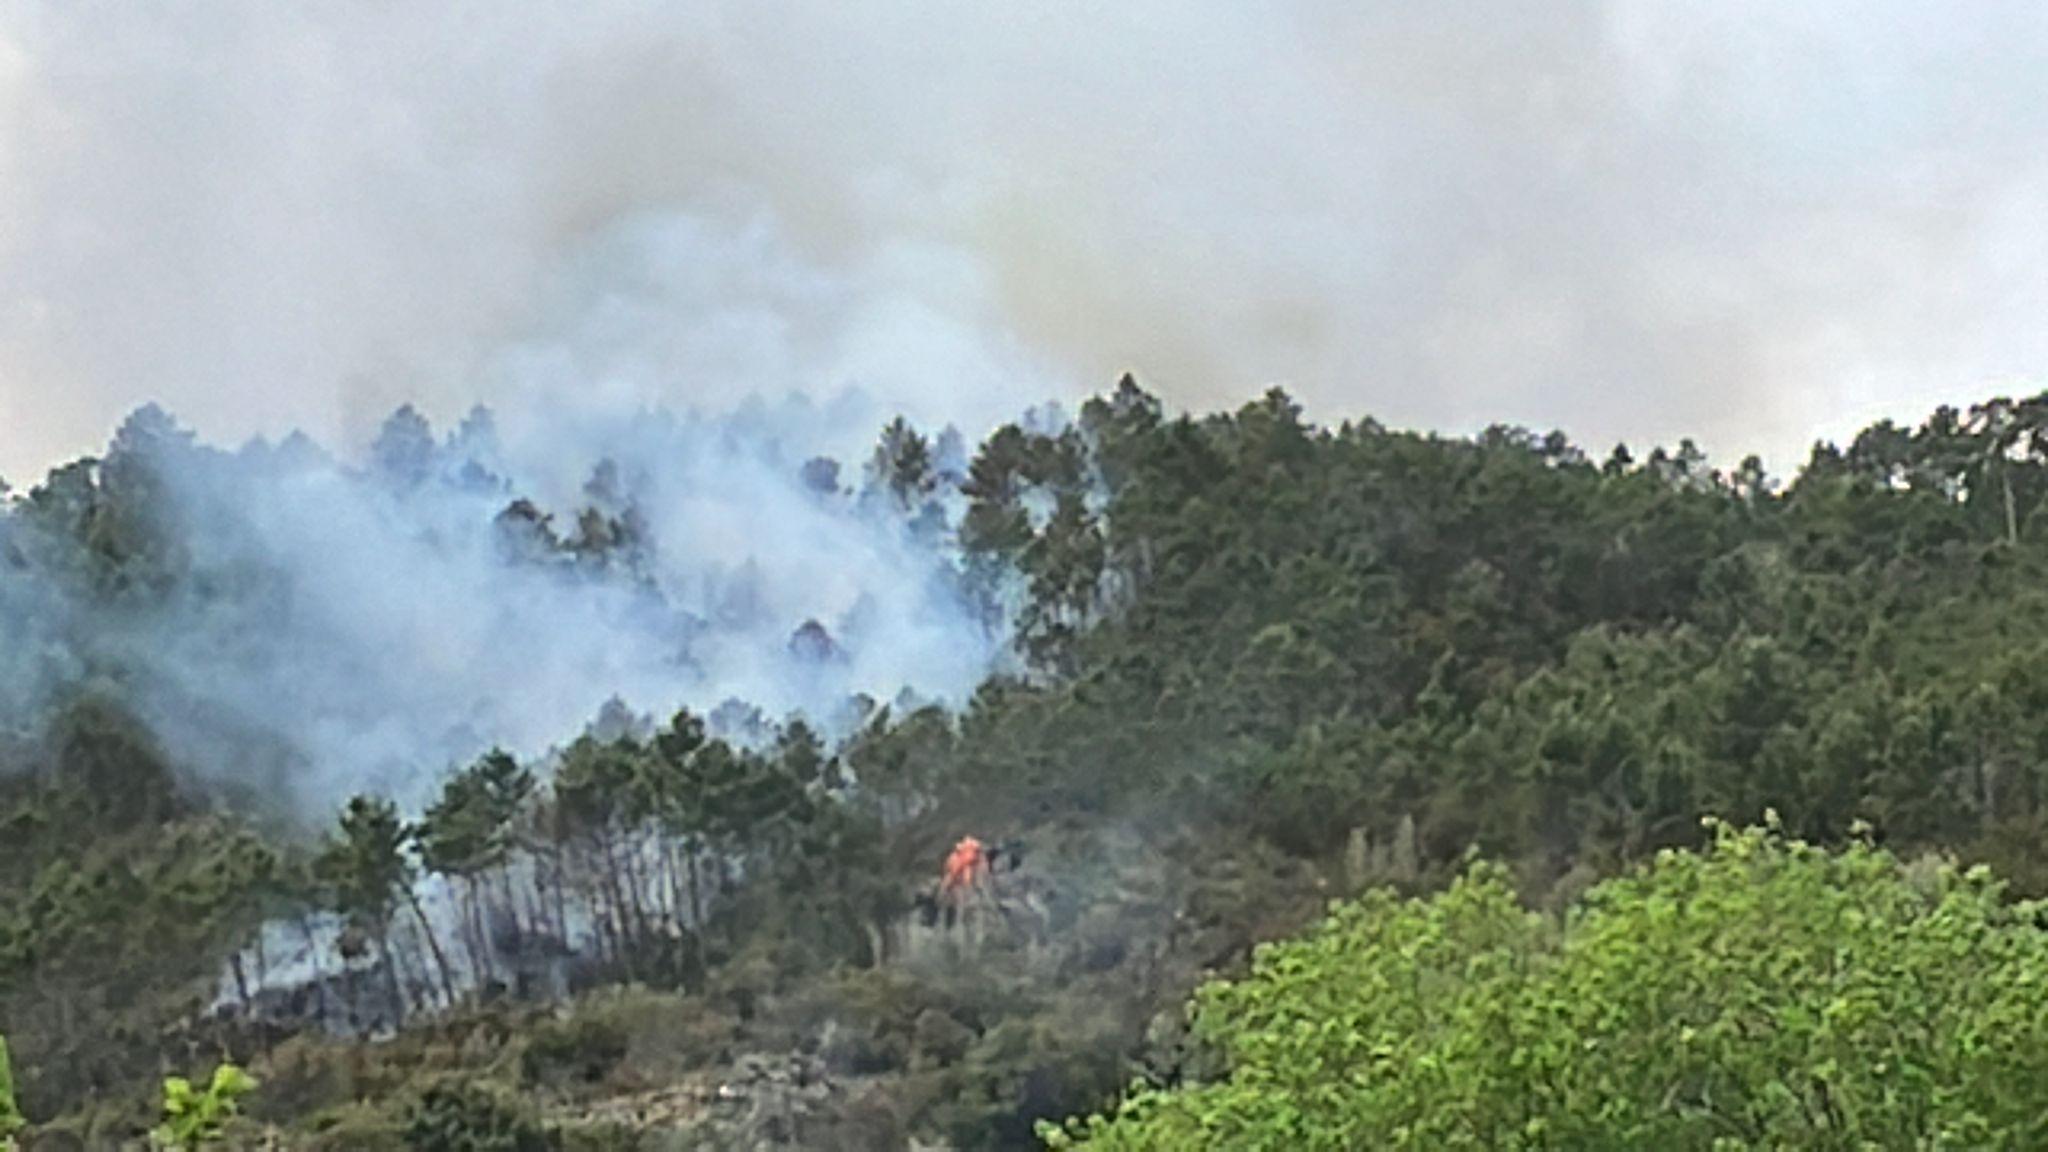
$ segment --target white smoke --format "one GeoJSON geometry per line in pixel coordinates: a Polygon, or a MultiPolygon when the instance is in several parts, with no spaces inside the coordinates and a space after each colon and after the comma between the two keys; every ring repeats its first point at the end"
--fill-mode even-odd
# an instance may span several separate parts
{"type": "Polygon", "coordinates": [[[864,460],[891,411],[844,387],[822,402],[797,394],[720,413],[675,413],[644,402],[678,377],[823,386],[861,373],[886,388],[893,356],[928,357],[914,368],[1030,380],[1028,365],[926,316],[872,317],[875,296],[773,254],[774,236],[757,229],[723,251],[688,219],[642,221],[591,254],[603,290],[563,300],[560,329],[506,350],[495,368],[517,384],[502,419],[478,414],[437,438],[417,418],[395,419],[363,460],[336,460],[301,437],[226,451],[200,446],[155,408],[130,418],[101,470],[151,478],[141,530],[177,577],[169,591],[91,592],[83,569],[32,538],[25,505],[8,533],[33,561],[0,579],[0,621],[11,639],[0,662],[0,700],[18,724],[64,692],[105,684],[130,703],[189,771],[257,787],[319,813],[354,791],[380,791],[415,805],[449,765],[497,743],[530,755],[571,736],[613,697],[653,714],[738,700],[776,717],[800,711],[829,729],[856,695],[961,700],[1001,657],[1005,639],[958,591],[949,540],[913,525],[916,513],[865,487],[864,460]],[[632,537],[599,557],[546,546],[543,535],[573,539],[587,507],[603,531],[632,537]],[[793,306],[847,317],[793,338],[784,310],[793,306]],[[553,516],[547,527],[501,516],[520,497],[553,516]],[[823,454],[841,462],[836,486],[805,465],[823,454]],[[887,331],[901,338],[900,351],[865,343],[887,331]]]}
{"type": "MultiPolygon", "coordinates": [[[[2001,0],[1958,8],[1876,0],[1815,3],[1423,5],[1321,0],[1275,3],[834,4],[805,0],[589,0],[571,9],[467,0],[430,4],[0,2],[0,472],[18,482],[88,446],[120,412],[157,399],[220,438],[306,427],[325,440],[364,437],[401,400],[451,419],[476,399],[502,405],[475,370],[509,339],[554,322],[551,277],[598,233],[637,212],[686,211],[729,239],[770,218],[802,261],[839,279],[871,324],[839,351],[857,363],[913,361],[895,326],[1014,334],[1061,370],[1065,396],[1131,369],[1181,405],[1235,403],[1280,380],[1323,419],[1359,415],[1463,431],[1498,419],[1565,428],[1595,447],[1691,435],[1732,456],[1754,446],[1794,464],[1812,437],[2041,377],[2048,244],[2042,6],[2001,0]]],[[[985,383],[940,373],[891,380],[892,396],[973,424],[985,383]]],[[[676,378],[667,402],[733,402],[727,381],[676,378]]]]}

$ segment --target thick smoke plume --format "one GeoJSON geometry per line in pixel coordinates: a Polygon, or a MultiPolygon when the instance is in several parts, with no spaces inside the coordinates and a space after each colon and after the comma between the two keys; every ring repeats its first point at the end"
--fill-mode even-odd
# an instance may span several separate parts
{"type": "MultiPolygon", "coordinates": [[[[959,587],[941,506],[911,506],[858,458],[844,466],[815,452],[883,418],[859,395],[818,404],[798,397],[715,416],[567,408],[548,435],[537,420],[514,439],[483,409],[442,435],[409,407],[390,417],[363,460],[336,459],[304,436],[225,451],[205,446],[155,406],[129,417],[98,467],[95,512],[81,533],[84,468],[58,476],[1,520],[0,716],[29,725],[67,697],[98,690],[137,712],[186,771],[290,801],[322,821],[341,798],[373,790],[415,808],[448,768],[496,743],[530,756],[574,735],[613,698],[658,717],[681,705],[739,722],[801,713],[829,732],[904,694],[957,701],[988,673],[1003,644],[999,626],[959,587]]],[[[938,467],[959,473],[957,436],[939,438],[938,467]]]]}
{"type": "MultiPolygon", "coordinates": [[[[885,386],[918,417],[972,423],[1038,390],[934,358],[903,329],[1021,342],[1072,391],[1132,369],[1184,407],[1237,401],[1278,380],[1328,420],[1368,411],[1392,423],[1467,430],[1497,419],[1566,428],[1585,444],[1695,437],[1730,460],[1755,447],[1788,468],[1812,438],[2038,376],[2048,353],[2048,229],[2046,10],[2027,2],[1934,6],[1867,0],[1798,5],[1235,3],[832,4],[801,0],[593,0],[570,9],[483,2],[298,5],[15,0],[0,6],[0,471],[18,484],[95,443],[118,414],[155,399],[222,439],[301,427],[358,444],[402,400],[450,422],[477,399],[503,407],[491,350],[551,322],[559,268],[589,264],[594,235],[639,212],[686,212],[731,246],[767,219],[797,260],[839,287],[756,314],[801,335],[811,372],[885,386]]],[[[661,377],[652,400],[731,403],[764,382],[706,371],[661,377]]]]}

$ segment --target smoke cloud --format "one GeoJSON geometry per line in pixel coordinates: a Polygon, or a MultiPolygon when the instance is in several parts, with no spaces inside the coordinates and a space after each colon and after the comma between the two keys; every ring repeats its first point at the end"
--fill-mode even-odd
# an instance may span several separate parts
{"type": "Polygon", "coordinates": [[[117,414],[156,399],[221,441],[299,426],[358,445],[397,401],[420,398],[443,421],[533,382],[683,406],[848,382],[971,428],[1031,395],[1073,393],[1131,367],[1180,404],[1235,401],[1268,381],[1288,384],[1325,418],[1370,411],[1393,422],[1466,429],[1496,419],[1565,426],[1590,443],[1699,435],[1724,455],[1759,446],[1788,466],[1814,434],[2037,377],[2045,354],[2048,84],[2040,6],[1999,2],[1943,11],[1885,0],[1786,6],[1251,4],[850,5],[753,0],[683,5],[604,0],[560,10],[494,3],[302,5],[17,1],[0,7],[0,472],[19,482],[95,442],[117,414]],[[542,372],[528,343],[562,335],[564,291],[583,303],[578,356],[542,372]],[[631,221],[687,218],[688,243],[631,221]]]}
{"type": "Polygon", "coordinates": [[[115,695],[151,727],[183,769],[320,816],[354,791],[375,791],[417,805],[449,766],[498,743],[531,756],[572,735],[613,700],[660,718],[684,703],[719,720],[736,708],[742,741],[752,723],[800,713],[829,733],[861,720],[870,701],[961,701],[1001,658],[1002,628],[961,587],[943,530],[850,467],[841,482],[807,450],[875,417],[871,402],[845,394],[823,406],[799,399],[708,419],[648,410],[612,422],[589,416],[542,439],[505,437],[482,410],[439,438],[410,409],[393,416],[362,463],[337,461],[304,437],[227,452],[202,445],[158,408],[141,409],[122,426],[99,473],[110,503],[84,534],[65,534],[62,485],[0,521],[0,618],[13,642],[0,648],[0,718],[24,725],[79,691],[115,695]],[[88,554],[106,547],[125,558],[112,587],[88,554]]]}

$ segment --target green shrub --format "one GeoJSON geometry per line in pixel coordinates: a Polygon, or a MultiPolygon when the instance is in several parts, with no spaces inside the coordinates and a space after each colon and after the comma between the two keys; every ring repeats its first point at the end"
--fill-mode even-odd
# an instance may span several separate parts
{"type": "Polygon", "coordinates": [[[579,1123],[565,1123],[558,1132],[563,1152],[641,1152],[649,1146],[648,1136],[619,1121],[592,1121],[579,1123]]]}
{"type": "Polygon", "coordinates": [[[415,1152],[549,1152],[551,1140],[526,1103],[477,1080],[449,1079],[428,1086],[408,1112],[405,1142],[415,1152]]]}
{"type": "Polygon", "coordinates": [[[1197,1148],[1678,1149],[2048,1148],[2039,1086],[2048,1079],[2048,935],[2039,904],[2008,902],[1984,869],[1915,875],[1867,844],[1831,853],[1767,832],[1722,830],[1705,852],[1662,852],[1650,867],[1594,887],[1561,924],[1520,907],[1503,868],[1480,864],[1441,896],[1404,902],[1382,892],[1343,906],[1306,938],[1260,949],[1248,979],[1209,985],[1197,996],[1193,1030],[1228,1056],[1229,1075],[1182,1091],[1136,1091],[1110,1115],[1040,1133],[1056,1148],[1080,1141],[1105,1150],[1197,1148]]]}
{"type": "Polygon", "coordinates": [[[977,1038],[975,1033],[943,1010],[933,1007],[920,1012],[914,1024],[912,1068],[943,1068],[957,1063],[977,1038]]]}
{"type": "Polygon", "coordinates": [[[410,1152],[404,1119],[368,1104],[354,1104],[319,1113],[306,1125],[312,1133],[303,1143],[308,1152],[410,1152]]]}
{"type": "Polygon", "coordinates": [[[19,1108],[15,1097],[10,1059],[4,1037],[0,1037],[0,1152],[11,1152],[15,1147],[15,1137],[26,1125],[26,1121],[19,1108]]]}
{"type": "Polygon", "coordinates": [[[611,1020],[581,1013],[566,1020],[544,1022],[535,1028],[519,1060],[522,1079],[530,1085],[599,1084],[626,1058],[630,1041],[625,1028],[611,1020]]]}
{"type": "Polygon", "coordinates": [[[152,1139],[159,1147],[186,1152],[218,1143],[228,1122],[240,1114],[240,1099],[257,1088],[257,1082],[235,1064],[223,1063],[217,1067],[206,1088],[200,1091],[185,1077],[169,1077],[163,1083],[163,1120],[151,1133],[152,1139]]]}

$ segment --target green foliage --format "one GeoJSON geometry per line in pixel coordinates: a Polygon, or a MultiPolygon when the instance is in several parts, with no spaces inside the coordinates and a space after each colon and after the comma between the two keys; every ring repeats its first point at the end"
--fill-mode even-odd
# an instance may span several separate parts
{"type": "Polygon", "coordinates": [[[405,1139],[413,1152],[546,1152],[552,1146],[546,1131],[521,1101],[485,1084],[471,1080],[449,1079],[427,1086],[409,1112],[405,1139]]]}
{"type": "Polygon", "coordinates": [[[2048,1137],[2037,1089],[2048,1069],[2048,1016],[2037,991],[2048,978],[2048,940],[2038,904],[2008,902],[1984,870],[1905,869],[1890,854],[1861,843],[1833,853],[1767,831],[1721,829],[1707,851],[1664,851],[1648,866],[1597,886],[1559,923],[1521,909],[1502,868],[1478,864],[1441,896],[1403,901],[1381,892],[1344,904],[1304,939],[1261,948],[1249,977],[1204,987],[1193,1006],[1196,1035],[1226,1054],[1228,1076],[1177,1090],[1138,1089],[1109,1114],[1042,1133],[1053,1147],[1294,1149],[1384,1147],[1497,1149],[2035,1147],[2048,1137]]]}
{"type": "Polygon", "coordinates": [[[258,1087],[257,1082],[235,1064],[222,1063],[216,1069],[204,1090],[197,1089],[185,1077],[169,1077],[162,1083],[162,1121],[151,1133],[152,1142],[160,1148],[186,1152],[215,1145],[222,1139],[226,1124],[240,1114],[240,1100],[258,1087]]]}
{"type": "Polygon", "coordinates": [[[403,1119],[384,1110],[364,1105],[323,1113],[313,1118],[310,1133],[303,1141],[309,1152],[410,1152],[404,1133],[403,1119]]]}
{"type": "Polygon", "coordinates": [[[26,1125],[26,1119],[21,1112],[15,1096],[11,1063],[4,1037],[0,1037],[0,1150],[11,1150],[14,1146],[14,1138],[26,1125]]]}
{"type": "Polygon", "coordinates": [[[358,926],[380,936],[387,929],[400,894],[409,888],[413,872],[406,853],[410,833],[391,801],[369,796],[352,797],[339,819],[339,835],[330,843],[315,862],[315,873],[332,891],[338,908],[358,926]]]}
{"type": "Polygon", "coordinates": [[[429,807],[415,832],[423,864],[430,870],[456,876],[474,876],[505,864],[513,847],[514,824],[535,795],[537,785],[532,773],[503,751],[495,748],[447,781],[440,799],[429,807]]]}
{"type": "Polygon", "coordinates": [[[600,1082],[627,1056],[629,1037],[626,1028],[616,1022],[597,1015],[580,1015],[566,1021],[550,1021],[534,1028],[520,1057],[521,1078],[524,1083],[540,1086],[586,1085],[600,1082]]]}
{"type": "Polygon", "coordinates": [[[168,764],[135,722],[106,700],[90,700],[65,709],[27,771],[0,763],[0,869],[11,881],[0,887],[0,1018],[7,1021],[22,1096],[44,1120],[84,1100],[93,1084],[125,1084],[140,1098],[159,1064],[158,1048],[172,1018],[191,1011],[192,987],[218,979],[221,957],[289,886],[294,865],[245,823],[200,811],[177,785],[168,764]]]}
{"type": "MultiPolygon", "coordinates": [[[[530,814],[539,792],[536,777],[502,749],[493,749],[446,781],[441,796],[408,832],[425,869],[458,880],[464,888],[465,941],[471,952],[472,970],[487,977],[491,972],[485,928],[488,880],[495,874],[503,885],[510,886],[509,869],[521,833],[521,822],[530,814]]],[[[428,937],[449,999],[455,998],[451,972],[437,942],[428,937]]]]}
{"type": "Polygon", "coordinates": [[[1560,435],[1497,427],[1467,441],[1396,433],[1371,422],[1316,429],[1278,392],[1228,415],[1169,420],[1128,380],[1064,429],[999,429],[970,466],[961,539],[976,564],[1022,578],[1021,644],[1040,666],[1029,686],[991,685],[960,724],[964,745],[945,757],[946,800],[978,793],[980,806],[1082,812],[1199,804],[1307,857],[1336,851],[1356,829],[1382,844],[1408,819],[1424,860],[1448,864],[1470,844],[1554,876],[1581,862],[1604,868],[1698,840],[1698,815],[1780,810],[1796,833],[1834,842],[1859,818],[1902,847],[1945,846],[1997,861],[2028,891],[2048,875],[2029,845],[2048,827],[2043,631],[2048,625],[2048,396],[1937,412],[1917,430],[1878,424],[1844,450],[1823,449],[1788,488],[1774,487],[1754,460],[1717,474],[1694,444],[1594,464],[1560,435]]]}

